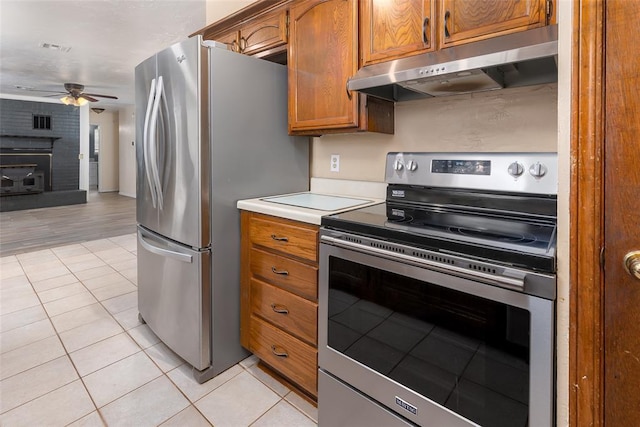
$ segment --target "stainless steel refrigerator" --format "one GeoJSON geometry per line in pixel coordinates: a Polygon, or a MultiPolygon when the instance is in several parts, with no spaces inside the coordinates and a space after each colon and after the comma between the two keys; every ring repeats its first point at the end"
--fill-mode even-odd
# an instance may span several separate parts
{"type": "Polygon", "coordinates": [[[141,318],[167,346],[194,367],[194,377],[203,383],[248,355],[239,343],[239,289],[240,225],[236,202],[240,199],[307,190],[309,183],[309,148],[307,139],[289,136],[287,132],[287,72],[285,66],[228,51],[197,36],[167,48],[138,65],[135,70],[136,110],[137,215],[138,229],[138,307],[141,318]]]}

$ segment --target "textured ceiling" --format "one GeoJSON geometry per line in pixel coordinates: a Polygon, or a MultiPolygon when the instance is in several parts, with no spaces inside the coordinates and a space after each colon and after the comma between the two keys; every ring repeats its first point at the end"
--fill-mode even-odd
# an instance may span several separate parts
{"type": "Polygon", "coordinates": [[[0,94],[35,96],[51,95],[45,92],[29,91],[15,87],[20,86],[49,91],[64,91],[63,84],[67,82],[83,84],[86,92],[118,96],[118,101],[102,99],[91,106],[112,107],[134,103],[134,70],[135,66],[158,51],[186,38],[192,33],[205,26],[206,0],[0,0],[0,94]],[[48,43],[71,48],[69,52],[47,49],[38,46],[42,43],[48,43]]]}

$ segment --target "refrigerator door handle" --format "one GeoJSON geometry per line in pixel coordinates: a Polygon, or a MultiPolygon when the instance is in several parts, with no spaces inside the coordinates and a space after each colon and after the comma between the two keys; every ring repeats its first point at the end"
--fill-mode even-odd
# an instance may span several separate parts
{"type": "Polygon", "coordinates": [[[142,233],[139,230],[138,235],[139,241],[142,247],[143,247],[150,252],[161,256],[170,258],[179,261],[187,263],[192,263],[194,258],[190,255],[158,247],[151,243],[150,241],[146,240],[142,233]]]}
{"type": "Polygon", "coordinates": [[[163,77],[159,75],[156,88],[156,93],[150,119],[149,150],[151,170],[152,177],[156,191],[159,209],[162,210],[163,206],[163,197],[159,175],[158,167],[157,138],[157,130],[156,126],[158,117],[159,108],[163,90],[163,77]]]}
{"type": "Polygon", "coordinates": [[[167,172],[167,165],[172,165],[172,149],[168,149],[167,140],[170,139],[170,131],[169,127],[170,123],[170,113],[167,101],[167,97],[164,90],[164,83],[163,85],[163,95],[161,98],[159,110],[159,117],[161,134],[161,138],[158,139],[158,146],[160,151],[159,162],[159,169],[160,189],[165,188],[170,184],[166,181],[170,176],[167,172]]]}
{"type": "Polygon", "coordinates": [[[157,204],[156,199],[156,191],[151,177],[149,153],[149,122],[156,90],[156,78],[152,79],[145,116],[143,131],[143,161],[147,180],[151,194],[153,207],[155,208],[157,204]]]}

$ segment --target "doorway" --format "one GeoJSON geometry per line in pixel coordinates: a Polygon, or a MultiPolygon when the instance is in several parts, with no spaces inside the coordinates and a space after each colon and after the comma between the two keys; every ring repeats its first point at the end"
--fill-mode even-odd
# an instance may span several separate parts
{"type": "Polygon", "coordinates": [[[99,185],[99,160],[100,138],[100,127],[97,125],[90,125],[89,144],[89,191],[98,191],[99,185]]]}

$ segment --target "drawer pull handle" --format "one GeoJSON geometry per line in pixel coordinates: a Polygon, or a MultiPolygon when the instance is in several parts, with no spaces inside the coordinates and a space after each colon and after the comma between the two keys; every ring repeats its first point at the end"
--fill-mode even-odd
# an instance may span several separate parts
{"type": "Polygon", "coordinates": [[[271,269],[271,271],[275,274],[287,276],[289,275],[289,272],[286,270],[279,270],[274,266],[272,266],[271,269]]]}
{"type": "Polygon", "coordinates": [[[289,241],[288,237],[280,237],[274,234],[272,234],[271,237],[273,240],[278,241],[288,242],[289,241]]]}
{"type": "Polygon", "coordinates": [[[289,313],[289,310],[285,307],[287,306],[277,304],[273,303],[275,304],[271,304],[271,307],[274,312],[281,314],[285,314],[285,315],[289,313]]]}
{"type": "Polygon", "coordinates": [[[271,348],[273,354],[279,357],[287,358],[288,357],[288,353],[284,350],[280,350],[274,345],[272,345],[271,348]]]}

